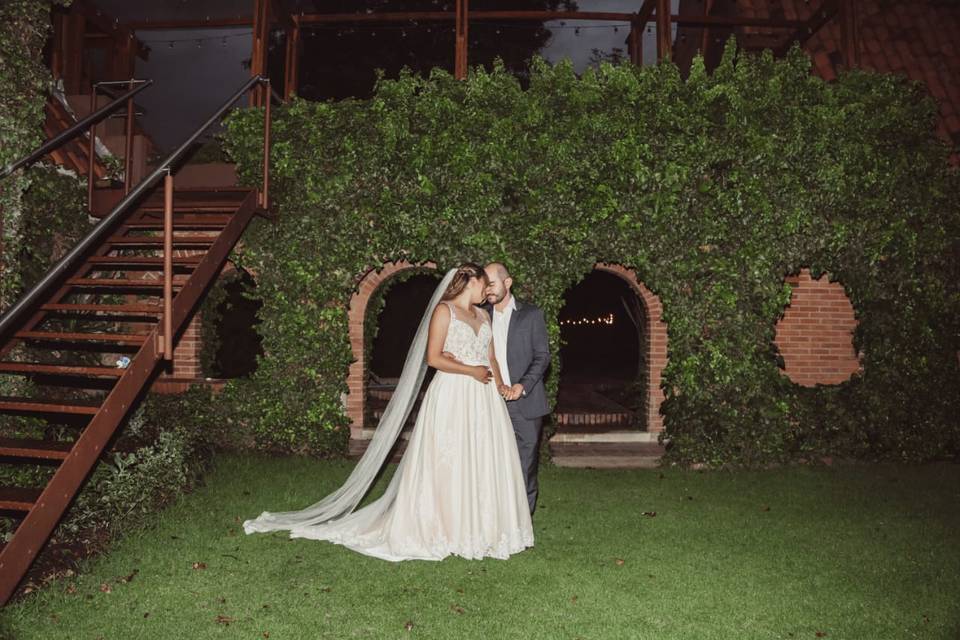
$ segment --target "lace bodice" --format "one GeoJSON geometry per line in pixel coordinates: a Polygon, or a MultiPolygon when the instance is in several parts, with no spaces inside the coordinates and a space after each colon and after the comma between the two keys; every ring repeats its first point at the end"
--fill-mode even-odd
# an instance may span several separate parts
{"type": "Polygon", "coordinates": [[[453,305],[447,304],[451,314],[451,319],[444,344],[443,350],[453,354],[460,362],[470,365],[489,365],[489,345],[492,338],[492,330],[488,319],[484,318],[479,330],[475,332],[471,325],[457,316],[458,312],[453,305]]]}

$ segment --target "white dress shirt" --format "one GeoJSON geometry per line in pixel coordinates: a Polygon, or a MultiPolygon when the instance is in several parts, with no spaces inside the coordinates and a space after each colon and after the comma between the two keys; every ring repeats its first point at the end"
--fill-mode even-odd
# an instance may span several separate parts
{"type": "Polygon", "coordinates": [[[516,309],[516,303],[511,293],[510,300],[502,312],[498,311],[495,306],[493,309],[492,326],[495,354],[499,367],[502,379],[504,384],[510,386],[511,384],[510,374],[507,361],[507,344],[509,324],[512,314],[516,309]]]}

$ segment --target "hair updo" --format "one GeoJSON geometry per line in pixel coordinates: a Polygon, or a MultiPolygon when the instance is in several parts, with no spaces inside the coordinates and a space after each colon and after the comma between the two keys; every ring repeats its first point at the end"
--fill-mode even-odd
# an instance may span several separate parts
{"type": "Polygon", "coordinates": [[[459,266],[450,283],[442,296],[442,300],[450,300],[455,298],[462,293],[469,283],[472,278],[477,278],[482,279],[486,284],[488,281],[486,273],[482,267],[474,263],[464,263],[459,266]]]}

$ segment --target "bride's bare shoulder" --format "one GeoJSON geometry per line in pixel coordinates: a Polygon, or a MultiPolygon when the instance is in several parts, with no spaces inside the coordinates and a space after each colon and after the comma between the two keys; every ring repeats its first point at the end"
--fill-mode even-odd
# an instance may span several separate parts
{"type": "Polygon", "coordinates": [[[432,314],[432,320],[437,321],[442,321],[446,322],[450,320],[452,312],[448,305],[444,302],[440,302],[435,307],[432,314]]]}

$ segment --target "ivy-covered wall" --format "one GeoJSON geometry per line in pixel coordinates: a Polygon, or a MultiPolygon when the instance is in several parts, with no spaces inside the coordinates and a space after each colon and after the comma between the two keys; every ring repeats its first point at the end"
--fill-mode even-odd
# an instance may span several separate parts
{"type": "MultiPolygon", "coordinates": [[[[7,166],[35,148],[42,142],[42,127],[46,92],[50,78],[49,71],[44,67],[42,52],[51,29],[50,12],[52,4],[69,4],[69,0],[62,2],[51,0],[6,0],[0,4],[0,86],[4,87],[0,95],[0,166],[7,166]]],[[[2,246],[0,252],[0,310],[15,301],[20,289],[22,276],[19,259],[23,242],[22,234],[23,206],[20,198],[31,182],[29,171],[20,171],[0,182],[0,213],[2,224],[2,246]]]]}
{"type": "MultiPolygon", "coordinates": [[[[731,41],[721,65],[708,76],[698,60],[686,81],[669,62],[655,67],[609,66],[577,78],[569,64],[551,67],[539,60],[527,91],[503,69],[475,70],[466,82],[443,73],[380,82],[373,99],[321,103],[298,100],[274,111],[273,195],[280,222],[257,221],[245,237],[241,259],[257,273],[265,354],[254,377],[231,384],[237,417],[267,446],[306,451],[343,450],[347,433],[342,401],[350,358],[346,309],[359,275],[390,260],[434,261],[443,269],[464,260],[504,260],[512,269],[521,295],[538,303],[547,314],[555,357],[560,334],[556,321],[563,294],[599,261],[627,266],[661,299],[669,334],[669,361],[663,376],[668,459],[682,463],[763,464],[820,454],[917,460],[956,454],[960,443],[960,394],[943,392],[958,387],[960,189],[946,162],[948,150],[933,135],[934,105],[918,86],[896,77],[853,71],[828,84],[811,75],[807,56],[795,49],[785,60],[739,54],[731,41]],[[805,267],[842,282],[858,316],[854,347],[864,353],[864,372],[842,385],[806,389],[780,375],[773,330],[791,296],[784,278],[805,267]]],[[[260,170],[262,113],[240,110],[229,120],[226,145],[248,183],[256,184],[260,170]]],[[[549,388],[555,392],[560,366],[553,366],[549,388]]]]}

